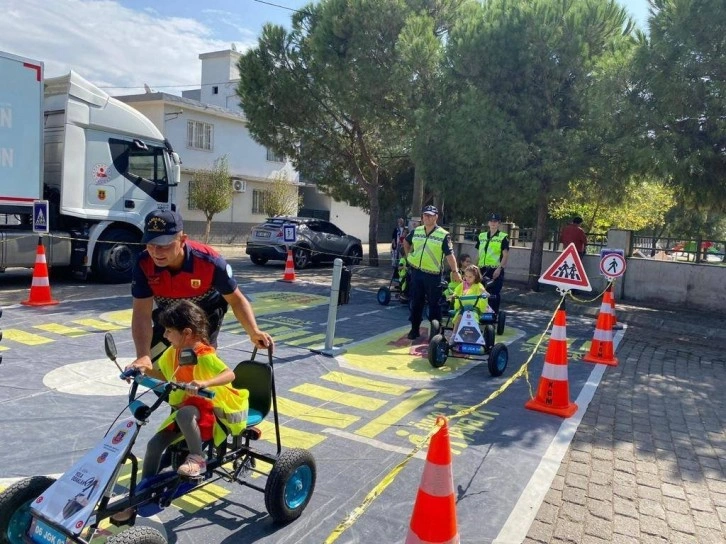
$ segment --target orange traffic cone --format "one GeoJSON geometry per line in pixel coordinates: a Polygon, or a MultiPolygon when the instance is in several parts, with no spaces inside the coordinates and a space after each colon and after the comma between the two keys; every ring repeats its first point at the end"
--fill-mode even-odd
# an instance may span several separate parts
{"type": "Polygon", "coordinates": [[[544,365],[541,376],[536,397],[530,400],[525,404],[525,408],[555,415],[567,418],[571,416],[577,411],[578,407],[576,403],[571,403],[569,398],[568,361],[566,330],[566,313],[564,305],[556,312],[549,343],[546,351],[544,365]]]}
{"type": "Polygon", "coordinates": [[[283,277],[281,281],[290,282],[294,282],[296,278],[295,274],[293,256],[292,250],[288,249],[285,269],[283,277]]]}
{"type": "Polygon", "coordinates": [[[60,302],[52,299],[48,270],[44,246],[41,238],[39,238],[34,266],[31,286],[28,299],[20,303],[25,305],[34,306],[54,305],[60,302]]]}
{"type": "Polygon", "coordinates": [[[439,415],[435,423],[440,427],[431,439],[424,469],[413,510],[409,531],[406,540],[406,544],[432,544],[437,543],[456,544],[460,542],[457,526],[456,511],[456,502],[454,491],[451,451],[447,420],[439,415]]]}
{"type": "Polygon", "coordinates": [[[611,366],[618,366],[618,361],[614,354],[614,350],[612,324],[612,297],[609,289],[607,289],[604,294],[597,320],[593,338],[589,352],[584,356],[582,360],[587,362],[603,364],[611,366]]]}

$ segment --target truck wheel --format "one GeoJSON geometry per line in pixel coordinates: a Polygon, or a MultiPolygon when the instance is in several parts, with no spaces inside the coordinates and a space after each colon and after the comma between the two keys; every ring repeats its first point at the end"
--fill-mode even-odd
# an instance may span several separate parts
{"type": "Polygon", "coordinates": [[[0,494],[0,544],[21,544],[25,542],[24,536],[29,528],[31,521],[30,506],[33,501],[54,483],[55,479],[43,476],[34,476],[17,482],[9,487],[0,494]]]}
{"type": "Polygon", "coordinates": [[[152,527],[144,526],[134,526],[108,538],[106,541],[107,544],[167,544],[166,538],[157,530],[152,527]]]}
{"type": "Polygon", "coordinates": [[[136,259],[142,248],[139,237],[129,231],[118,229],[110,229],[101,235],[102,242],[97,244],[94,254],[94,273],[99,280],[104,283],[121,283],[130,281],[132,268],[136,259]]]}
{"type": "Polygon", "coordinates": [[[501,376],[504,372],[508,363],[508,349],[506,345],[507,344],[499,343],[494,345],[489,355],[488,362],[488,369],[491,376],[496,377],[501,376]]]}
{"type": "Polygon", "coordinates": [[[274,464],[268,478],[264,493],[266,509],[274,521],[278,523],[285,523],[295,520],[300,516],[312,497],[316,480],[316,464],[310,452],[304,449],[294,448],[283,452],[274,464]]]}

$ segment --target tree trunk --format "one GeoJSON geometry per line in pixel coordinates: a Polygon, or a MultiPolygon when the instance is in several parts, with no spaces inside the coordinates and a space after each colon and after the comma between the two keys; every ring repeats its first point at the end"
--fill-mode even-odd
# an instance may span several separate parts
{"type": "Polygon", "coordinates": [[[537,218],[534,237],[531,250],[529,273],[527,284],[530,289],[535,291],[539,291],[539,285],[538,280],[541,274],[542,268],[543,247],[546,234],[546,227],[548,211],[548,198],[549,188],[547,182],[541,182],[538,193],[537,204],[537,218]]]}
{"type": "Polygon", "coordinates": [[[415,166],[414,174],[414,178],[411,213],[413,219],[417,220],[419,225],[421,222],[420,213],[423,205],[424,187],[424,181],[420,173],[420,169],[415,166]]]}
{"type": "Polygon", "coordinates": [[[376,267],[379,266],[379,259],[377,247],[377,237],[379,218],[379,198],[378,171],[376,168],[374,175],[375,177],[369,185],[368,193],[370,204],[369,229],[369,264],[376,267]]]}
{"type": "Polygon", "coordinates": [[[207,244],[209,243],[209,239],[210,237],[212,220],[211,219],[207,219],[205,227],[204,239],[204,243],[207,244]]]}

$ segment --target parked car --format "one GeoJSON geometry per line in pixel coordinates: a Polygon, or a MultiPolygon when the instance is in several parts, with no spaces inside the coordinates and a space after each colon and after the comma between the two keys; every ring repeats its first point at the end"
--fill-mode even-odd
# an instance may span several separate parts
{"type": "Polygon", "coordinates": [[[269,261],[285,261],[287,257],[287,249],[284,239],[283,225],[295,224],[297,231],[297,241],[292,248],[295,269],[303,269],[315,262],[331,262],[338,257],[342,258],[346,264],[353,265],[359,264],[362,259],[362,244],[359,238],[346,234],[331,222],[314,218],[281,216],[267,219],[263,224],[253,227],[247,239],[246,252],[254,264],[263,265],[269,261]]]}

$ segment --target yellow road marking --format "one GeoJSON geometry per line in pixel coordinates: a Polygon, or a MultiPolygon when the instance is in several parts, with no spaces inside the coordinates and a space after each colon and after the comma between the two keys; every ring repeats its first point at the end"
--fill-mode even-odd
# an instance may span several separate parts
{"type": "Polygon", "coordinates": [[[231,492],[227,489],[216,484],[210,483],[200,488],[173,501],[173,505],[189,513],[194,513],[215,501],[223,498],[231,492]]]}
{"type": "MultiPolygon", "coordinates": [[[[280,430],[282,443],[288,448],[292,448],[296,447],[306,449],[311,449],[325,439],[325,436],[280,426],[280,430]]],[[[264,421],[257,426],[262,432],[263,440],[275,444],[275,437],[274,424],[271,422],[264,421]]]]}
{"type": "Polygon", "coordinates": [[[285,342],[289,345],[297,346],[305,344],[306,345],[311,343],[315,343],[325,339],[327,334],[317,334],[298,339],[285,342]]]}
{"type": "Polygon", "coordinates": [[[99,317],[103,320],[112,322],[122,326],[125,328],[129,328],[131,324],[132,309],[125,309],[125,310],[121,310],[101,313],[99,317]]]}
{"type": "Polygon", "coordinates": [[[104,331],[118,330],[122,330],[128,327],[117,325],[115,325],[109,322],[96,319],[86,318],[88,319],[83,319],[73,320],[74,323],[104,331]]]}
{"type": "Polygon", "coordinates": [[[408,391],[409,387],[389,383],[352,375],[337,371],[333,371],[320,377],[323,379],[335,383],[361,389],[397,396],[401,395],[408,391]]]}
{"type": "Polygon", "coordinates": [[[38,335],[16,329],[5,329],[3,332],[3,340],[9,340],[23,344],[32,346],[45,344],[53,342],[54,340],[38,335]]]}
{"type": "Polygon", "coordinates": [[[292,330],[289,332],[275,336],[274,340],[286,340],[286,339],[298,337],[309,334],[309,331],[304,329],[299,329],[297,330],[292,330]]]}
{"type": "Polygon", "coordinates": [[[302,384],[289,390],[294,392],[322,400],[356,408],[372,411],[376,410],[385,405],[388,401],[347,392],[342,392],[329,388],[313,384],[302,384]]]}
{"type": "Polygon", "coordinates": [[[423,390],[415,393],[409,398],[402,401],[397,406],[371,421],[356,431],[355,434],[371,438],[376,436],[387,428],[393,425],[405,416],[420,406],[426,403],[437,394],[435,391],[423,390]]]}
{"type": "Polygon", "coordinates": [[[0,345],[0,351],[5,351],[9,349],[8,347],[0,345]]]}
{"type": "Polygon", "coordinates": [[[311,406],[284,398],[278,398],[278,409],[279,413],[297,419],[329,427],[340,428],[345,428],[359,420],[359,416],[343,414],[330,410],[324,408],[311,406]]]}
{"type": "Polygon", "coordinates": [[[37,325],[33,327],[47,332],[51,332],[57,334],[72,337],[76,337],[86,335],[91,333],[82,329],[71,327],[66,326],[61,324],[53,323],[47,323],[49,324],[37,325]]]}

